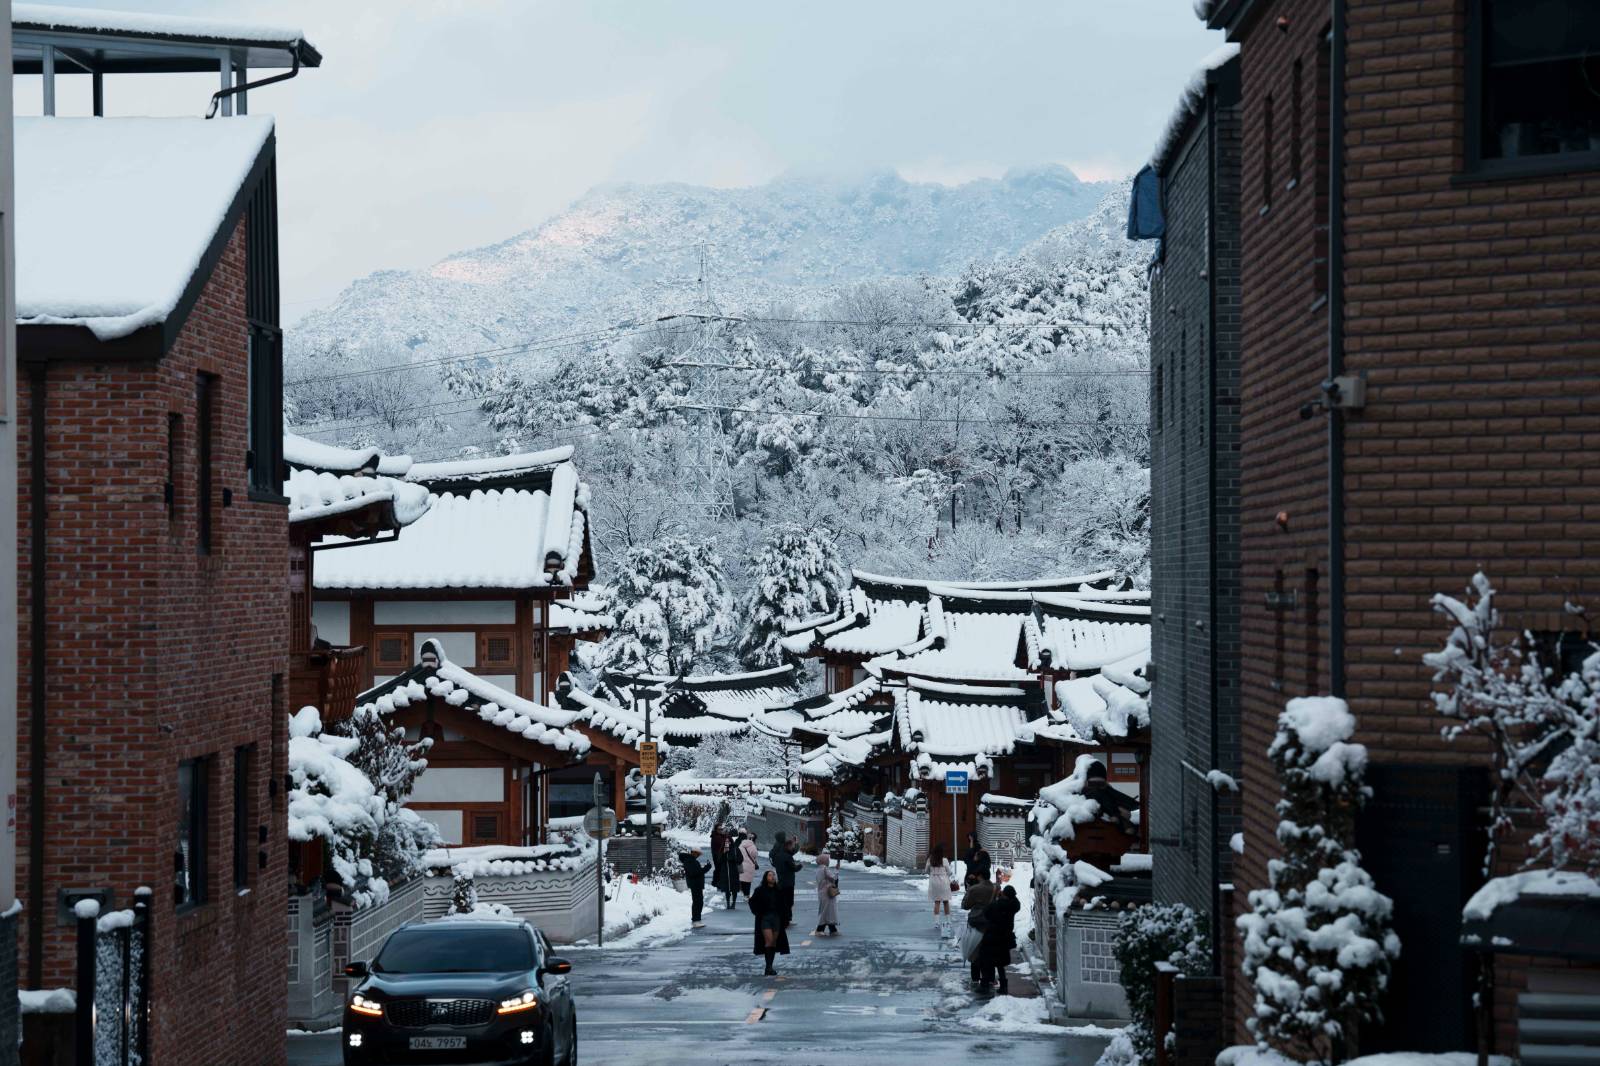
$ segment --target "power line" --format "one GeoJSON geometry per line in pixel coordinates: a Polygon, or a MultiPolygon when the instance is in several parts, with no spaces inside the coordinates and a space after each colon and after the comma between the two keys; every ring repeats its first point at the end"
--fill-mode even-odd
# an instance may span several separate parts
{"type": "MultiPolygon", "coordinates": [[[[755,409],[718,405],[696,404],[678,404],[664,410],[687,410],[720,411],[741,414],[782,415],[788,416],[879,421],[902,421],[948,423],[1017,425],[1016,421],[999,419],[942,417],[909,415],[888,415],[807,411],[796,411],[784,409],[755,409]]],[[[1138,426],[1148,426],[1148,421],[1121,421],[1107,422],[1087,420],[1049,420],[1041,424],[1064,426],[1079,426],[1096,428],[1138,426]]]]}

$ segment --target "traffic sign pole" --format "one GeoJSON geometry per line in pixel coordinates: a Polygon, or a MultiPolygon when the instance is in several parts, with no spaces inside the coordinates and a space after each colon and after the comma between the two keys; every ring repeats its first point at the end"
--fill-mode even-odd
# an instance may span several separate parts
{"type": "MultiPolygon", "coordinates": [[[[603,835],[597,837],[597,945],[603,948],[604,918],[604,898],[605,894],[604,873],[605,839],[603,835]]],[[[596,808],[603,812],[605,808],[604,799],[604,788],[601,774],[596,771],[593,785],[596,808]]]]}
{"type": "Polygon", "coordinates": [[[944,782],[945,790],[950,796],[952,804],[952,853],[951,857],[952,869],[955,869],[956,857],[960,852],[958,817],[957,796],[968,793],[969,786],[969,776],[967,771],[946,770],[944,782]]]}

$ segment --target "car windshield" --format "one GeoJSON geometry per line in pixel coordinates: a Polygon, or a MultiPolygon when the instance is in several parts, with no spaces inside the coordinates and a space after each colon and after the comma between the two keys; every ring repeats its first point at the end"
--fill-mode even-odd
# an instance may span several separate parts
{"type": "Polygon", "coordinates": [[[532,943],[521,927],[509,924],[505,929],[464,928],[447,926],[399,930],[389,938],[372,966],[375,971],[395,974],[424,973],[503,972],[533,969],[532,943]]]}

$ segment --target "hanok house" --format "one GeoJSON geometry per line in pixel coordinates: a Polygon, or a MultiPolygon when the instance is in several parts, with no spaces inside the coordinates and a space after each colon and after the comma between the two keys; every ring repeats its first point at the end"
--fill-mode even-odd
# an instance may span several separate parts
{"type": "MultiPolygon", "coordinates": [[[[538,730],[524,737],[444,709],[495,704],[498,711],[542,724],[571,715],[550,707],[553,679],[567,668],[574,640],[601,633],[607,620],[589,601],[569,599],[595,575],[587,517],[588,487],[579,481],[570,446],[540,452],[442,463],[390,464],[392,475],[427,492],[427,511],[396,536],[354,544],[334,538],[320,545],[311,579],[314,634],[331,645],[368,648],[359,668],[361,701],[374,704],[399,691],[404,722],[412,733],[436,738],[426,771],[411,802],[452,843],[527,844],[543,839],[550,772],[571,762],[573,744],[542,743],[538,730]],[[462,696],[470,685],[451,674],[458,704],[443,704],[404,694],[428,687],[436,669],[422,658],[431,643],[442,667],[469,676],[489,697],[462,696]]],[[[598,733],[584,749],[604,766],[638,757],[635,750],[598,733]]]]}
{"type": "MultiPolygon", "coordinates": [[[[1225,928],[1275,860],[1278,784],[1266,753],[1287,698],[1330,694],[1347,699],[1370,759],[1366,782],[1374,788],[1356,842],[1378,889],[1392,897],[1401,950],[1382,1007],[1386,1023],[1360,1032],[1361,1052],[1474,1050],[1533,1058],[1600,1060],[1591,1030],[1600,978],[1583,939],[1493,957],[1494,994],[1475,1001],[1479,959],[1461,949],[1463,908],[1482,880],[1483,804],[1490,768],[1476,748],[1443,740],[1422,655],[1441,646],[1448,630],[1429,605],[1436,591],[1457,595],[1480,567],[1493,579],[1505,631],[1552,641],[1574,626],[1563,605],[1600,603],[1600,528],[1589,518],[1600,402],[1592,277],[1600,202],[1600,116],[1592,89],[1600,38],[1592,4],[1471,1],[1421,6],[1379,0],[1218,0],[1199,9],[1239,47],[1238,136],[1212,145],[1213,166],[1237,169],[1238,293],[1237,481],[1239,598],[1217,616],[1238,632],[1242,852],[1232,860],[1233,902],[1220,901],[1211,919],[1225,928]],[[1567,1051],[1542,1046],[1556,1032],[1567,1051]]],[[[1169,288],[1152,317],[1190,324],[1191,351],[1229,343],[1228,292],[1169,288]]],[[[1236,1024],[1218,1039],[1236,1042],[1253,1007],[1253,992],[1232,970],[1223,1008],[1236,1024]]],[[[1205,213],[1168,211],[1166,245],[1206,240],[1205,213]]],[[[1214,390],[1193,388],[1180,404],[1186,426],[1203,426],[1214,390]]],[[[1235,445],[1222,432],[1202,438],[1207,461],[1224,461],[1235,445]]],[[[1227,189],[1209,230],[1227,232],[1227,189]]],[[[1157,628],[1157,644],[1175,641],[1170,624],[1157,628]]],[[[1159,649],[1162,671],[1181,657],[1159,649]]],[[[1164,671],[1163,690],[1184,681],[1164,671]]]]}
{"type": "MultiPolygon", "coordinates": [[[[620,802],[615,810],[625,812],[625,784],[629,766],[637,767],[637,747],[648,731],[664,755],[672,749],[693,747],[709,737],[740,736],[750,731],[752,718],[764,710],[793,701],[799,696],[800,674],[796,667],[787,666],[735,674],[674,676],[608,671],[591,693],[581,692],[566,676],[556,692],[556,705],[579,712],[583,731],[598,743],[620,742],[636,753],[631,763],[619,760],[601,772],[620,802]]],[[[589,807],[593,767],[586,766],[558,771],[550,776],[550,817],[573,817],[589,807]]]]}
{"type": "MultiPolygon", "coordinates": [[[[173,1064],[271,1061],[284,1033],[286,957],[281,895],[286,839],[284,796],[288,658],[287,519],[282,492],[275,137],[271,118],[41,118],[16,119],[17,340],[25,370],[19,383],[20,661],[19,869],[24,907],[23,983],[32,989],[73,985],[73,902],[93,898],[105,909],[129,907],[137,886],[155,887],[149,946],[150,1060],[173,1064]]],[[[250,65],[316,65],[317,55],[296,31],[247,30],[234,39],[216,22],[62,10],[73,29],[55,29],[54,9],[19,9],[13,37],[17,69],[43,73],[47,114],[53,111],[56,70],[91,70],[98,112],[102,71],[219,70],[228,84],[250,65]]]]}
{"type": "Polygon", "coordinates": [[[1046,785],[1062,777],[1078,752],[1099,745],[1116,785],[1144,801],[1148,718],[1138,713],[1144,701],[1108,675],[1149,691],[1143,679],[1149,636],[1147,593],[1095,586],[1117,584],[1110,572],[1082,577],[1005,584],[956,585],[856,574],[844,611],[791,633],[788,646],[822,656],[834,685],[861,675],[854,683],[758,715],[757,727],[800,746],[803,789],[830,816],[850,795],[903,795],[908,788],[929,801],[928,843],[954,848],[979,827],[979,808],[987,795],[995,804],[1024,806],[1046,785]],[[949,798],[943,784],[948,771],[966,771],[970,791],[949,798]],[[896,637],[903,642],[871,655],[896,637]]]}

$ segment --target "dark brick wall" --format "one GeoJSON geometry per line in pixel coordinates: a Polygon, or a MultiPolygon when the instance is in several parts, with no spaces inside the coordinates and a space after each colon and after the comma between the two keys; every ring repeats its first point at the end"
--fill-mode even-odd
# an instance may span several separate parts
{"type": "MultiPolygon", "coordinates": [[[[1478,567],[1495,577],[1508,628],[1559,628],[1563,601],[1600,603],[1600,465],[1593,462],[1600,436],[1600,176],[1591,171],[1545,178],[1464,181],[1466,5],[1456,0],[1349,0],[1344,183],[1345,369],[1368,374],[1368,407],[1346,418],[1344,495],[1347,693],[1374,762],[1464,764],[1479,758],[1470,746],[1444,742],[1428,698],[1432,682],[1419,657],[1447,635],[1428,603],[1434,591],[1459,592],[1478,567]]],[[[1302,98],[1302,175],[1289,187],[1292,64],[1312,75],[1330,11],[1325,0],[1266,2],[1242,36],[1243,122],[1241,509],[1242,724],[1246,853],[1235,874],[1241,894],[1264,884],[1274,842],[1276,788],[1264,753],[1285,698],[1327,691],[1327,421],[1295,417],[1327,372],[1327,312],[1318,302],[1313,261],[1321,205],[1313,175],[1318,95],[1309,77],[1302,98]],[[1273,181],[1264,183],[1266,97],[1273,96],[1273,181]],[[1297,591],[1293,610],[1268,610],[1267,593],[1297,591]]],[[[1515,1050],[1511,1018],[1520,970],[1506,966],[1495,1007],[1502,1053],[1515,1050]]]]}
{"type": "MultiPolygon", "coordinates": [[[[136,886],[155,888],[152,1057],[163,1064],[275,1064],[283,1062],[286,954],[283,890],[286,827],[283,791],[268,786],[283,773],[286,712],[273,681],[288,672],[287,517],[283,506],[249,501],[245,474],[246,404],[245,238],[242,222],[171,351],[158,364],[52,363],[47,370],[48,765],[45,870],[45,985],[72,984],[74,930],[55,922],[56,891],[63,887],[109,887],[116,907],[130,906],[136,886]],[[180,914],[172,904],[173,857],[178,831],[177,767],[181,759],[210,756],[208,902],[180,914]],[[213,552],[196,552],[196,374],[216,375],[212,470],[213,552]],[[248,892],[236,891],[232,869],[235,748],[255,746],[249,827],[252,883],[248,892]],[[169,412],[180,415],[173,518],[165,505],[169,412]]],[[[27,885],[29,795],[39,782],[27,780],[29,680],[30,377],[24,373],[19,387],[20,677],[19,885],[27,885]]]]}
{"type": "Polygon", "coordinates": [[[1215,885],[1231,878],[1230,838],[1239,825],[1234,797],[1221,794],[1213,819],[1212,789],[1201,776],[1212,767],[1237,776],[1239,759],[1238,656],[1238,376],[1239,372],[1238,143],[1237,68],[1231,66],[1214,74],[1204,111],[1191,121],[1189,134],[1164,164],[1163,191],[1167,231],[1163,259],[1152,278],[1152,549],[1155,682],[1152,693],[1152,842],[1156,853],[1155,898],[1211,913],[1215,885]]]}

